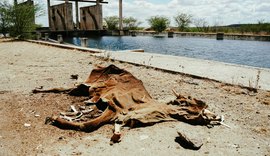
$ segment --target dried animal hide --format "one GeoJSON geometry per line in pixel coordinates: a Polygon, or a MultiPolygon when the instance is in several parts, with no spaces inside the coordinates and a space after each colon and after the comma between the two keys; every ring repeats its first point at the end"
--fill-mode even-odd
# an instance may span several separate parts
{"type": "Polygon", "coordinates": [[[190,97],[186,98],[180,95],[176,95],[177,99],[167,104],[162,104],[152,98],[144,87],[142,82],[127,71],[119,68],[113,65],[111,65],[103,68],[101,67],[93,70],[87,80],[82,84],[75,88],[71,89],[57,90],[58,89],[44,90],[33,90],[33,92],[47,92],[54,91],[52,92],[65,91],[71,95],[76,95],[89,96],[89,100],[87,101],[87,105],[91,105],[91,111],[86,112],[85,110],[79,111],[73,109],[73,113],[77,117],[73,118],[67,117],[67,115],[54,116],[47,118],[47,122],[51,122],[55,126],[65,129],[72,129],[84,131],[92,131],[105,124],[115,122],[120,125],[134,127],[152,125],[156,123],[167,121],[173,121],[177,120],[187,122],[191,124],[195,124],[204,125],[211,124],[212,121],[219,121],[222,119],[206,109],[207,105],[202,101],[190,97]],[[79,119],[88,114],[93,117],[87,121],[79,119]],[[95,117],[95,113],[100,116],[95,117]]]}

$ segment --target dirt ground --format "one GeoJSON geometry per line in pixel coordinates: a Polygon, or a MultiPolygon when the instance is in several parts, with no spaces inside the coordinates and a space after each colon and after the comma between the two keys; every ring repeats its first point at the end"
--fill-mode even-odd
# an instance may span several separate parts
{"type": "Polygon", "coordinates": [[[270,155],[270,92],[261,90],[255,93],[236,86],[230,86],[208,80],[192,78],[181,74],[174,74],[150,68],[96,58],[89,53],[52,47],[25,42],[5,42],[0,39],[0,56],[1,60],[0,67],[0,155],[98,155],[173,155],[270,155]],[[73,74],[78,74],[82,82],[96,65],[107,65],[114,64],[129,71],[138,78],[142,80],[146,88],[153,98],[165,103],[175,98],[171,90],[174,89],[181,94],[188,95],[203,100],[209,105],[209,109],[217,114],[225,116],[225,122],[232,127],[216,126],[212,128],[191,125],[181,122],[166,122],[147,127],[131,129],[123,128],[123,140],[119,143],[111,146],[109,142],[112,135],[113,125],[106,125],[95,131],[90,133],[68,130],[62,130],[50,125],[44,125],[45,117],[69,109],[69,105],[83,105],[84,97],[73,97],[63,94],[44,93],[40,94],[32,94],[30,90],[42,86],[46,88],[69,86],[76,82],[69,77],[73,74]],[[189,137],[202,139],[203,145],[200,150],[195,151],[184,148],[174,141],[177,136],[177,131],[185,132],[189,137]]]}

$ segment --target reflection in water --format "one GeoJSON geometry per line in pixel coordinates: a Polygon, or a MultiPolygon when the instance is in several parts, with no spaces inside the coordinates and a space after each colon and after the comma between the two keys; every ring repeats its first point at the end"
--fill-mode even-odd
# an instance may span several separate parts
{"type": "MultiPolygon", "coordinates": [[[[219,40],[204,38],[187,38],[183,37],[171,38],[163,37],[165,38],[160,38],[145,36],[139,36],[135,37],[127,36],[118,37],[112,36],[104,36],[102,37],[89,38],[88,43],[89,47],[110,50],[117,50],[140,49],[144,49],[146,52],[163,54],[179,56],[183,56],[204,59],[212,60],[231,63],[253,66],[260,67],[270,68],[270,42],[252,41],[230,40],[219,40]]],[[[80,38],[73,38],[65,39],[66,42],[71,43],[76,45],[80,45],[80,38]]]]}

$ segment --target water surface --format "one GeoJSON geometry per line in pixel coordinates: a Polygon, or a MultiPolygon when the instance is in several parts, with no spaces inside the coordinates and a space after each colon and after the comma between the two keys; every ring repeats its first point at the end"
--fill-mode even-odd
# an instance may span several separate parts
{"type": "MultiPolygon", "coordinates": [[[[166,38],[168,37],[159,38],[148,36],[139,36],[135,37],[127,36],[118,37],[114,36],[102,36],[104,37],[89,38],[88,43],[89,47],[110,50],[119,50],[140,49],[144,49],[145,52],[179,56],[183,56],[202,59],[212,60],[230,63],[253,66],[257,67],[270,68],[270,42],[256,41],[230,40],[220,40],[205,38],[192,38],[184,37],[166,38]]],[[[65,41],[76,45],[80,45],[80,39],[75,37],[69,39],[65,39],[65,41]]]]}

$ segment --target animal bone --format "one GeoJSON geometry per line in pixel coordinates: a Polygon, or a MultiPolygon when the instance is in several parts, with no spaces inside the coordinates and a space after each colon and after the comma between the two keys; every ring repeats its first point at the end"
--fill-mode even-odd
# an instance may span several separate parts
{"type": "Polygon", "coordinates": [[[84,113],[80,112],[78,113],[77,111],[78,115],[74,117],[73,118],[65,115],[61,115],[61,118],[65,119],[69,121],[71,121],[81,118],[83,114],[84,113]]]}
{"type": "Polygon", "coordinates": [[[86,109],[88,110],[84,110],[80,111],[84,114],[87,114],[93,111],[93,109],[86,109]]]}
{"type": "Polygon", "coordinates": [[[174,89],[173,89],[172,90],[173,92],[176,97],[177,99],[179,95],[174,89]]]}
{"type": "Polygon", "coordinates": [[[223,122],[220,122],[218,123],[226,127],[231,128],[231,127],[223,122]]]}
{"type": "Polygon", "coordinates": [[[114,133],[112,137],[111,138],[110,142],[111,146],[113,143],[117,143],[121,141],[121,132],[120,132],[122,125],[116,122],[115,121],[114,129],[114,133]]]}
{"type": "Polygon", "coordinates": [[[77,111],[74,105],[72,105],[70,106],[72,111],[75,113],[79,112],[77,111]]]}

